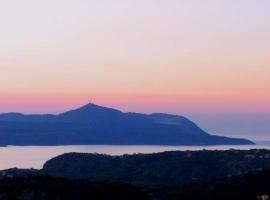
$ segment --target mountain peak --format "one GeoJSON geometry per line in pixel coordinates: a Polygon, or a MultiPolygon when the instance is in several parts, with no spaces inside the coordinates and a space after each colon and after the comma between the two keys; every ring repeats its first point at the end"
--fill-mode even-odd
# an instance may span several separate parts
{"type": "Polygon", "coordinates": [[[103,106],[100,106],[91,102],[88,103],[84,105],[77,109],[79,109],[86,108],[84,109],[91,108],[100,108],[103,106]]]}
{"type": "Polygon", "coordinates": [[[76,109],[73,111],[77,110],[77,111],[81,110],[90,111],[110,111],[121,112],[121,111],[111,108],[102,106],[100,105],[95,104],[91,102],[88,103],[82,106],[77,109],[76,109]]]}
{"type": "Polygon", "coordinates": [[[103,119],[108,118],[113,117],[113,116],[121,114],[122,112],[118,110],[97,105],[93,103],[88,103],[76,109],[65,112],[59,115],[60,116],[70,119],[77,120],[81,120],[83,121],[91,119],[94,120],[100,120],[101,117],[103,119]]]}

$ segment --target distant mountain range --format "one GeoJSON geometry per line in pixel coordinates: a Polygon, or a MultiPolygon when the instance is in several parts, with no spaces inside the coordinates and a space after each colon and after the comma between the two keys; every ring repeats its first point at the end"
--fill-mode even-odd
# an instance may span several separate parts
{"type": "Polygon", "coordinates": [[[118,110],[104,107],[90,103],[77,109],[65,112],[58,115],[26,115],[19,113],[8,113],[0,114],[0,145],[64,145],[99,144],[122,145],[226,145],[235,145],[254,144],[250,140],[224,137],[211,135],[199,128],[196,124],[184,117],[160,113],[149,114],[151,115],[136,113],[124,113],[118,110]]]}

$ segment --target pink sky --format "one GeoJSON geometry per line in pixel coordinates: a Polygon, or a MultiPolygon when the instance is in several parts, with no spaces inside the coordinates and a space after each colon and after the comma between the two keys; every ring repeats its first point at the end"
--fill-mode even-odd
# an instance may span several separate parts
{"type": "Polygon", "coordinates": [[[29,113],[58,113],[81,105],[91,100],[98,104],[119,108],[125,111],[186,113],[199,112],[270,112],[270,14],[269,10],[270,4],[269,0],[225,0],[185,1],[171,0],[166,1],[156,0],[109,0],[105,1],[71,0],[51,0],[45,1],[33,0],[0,2],[0,112],[17,111],[29,113]]]}

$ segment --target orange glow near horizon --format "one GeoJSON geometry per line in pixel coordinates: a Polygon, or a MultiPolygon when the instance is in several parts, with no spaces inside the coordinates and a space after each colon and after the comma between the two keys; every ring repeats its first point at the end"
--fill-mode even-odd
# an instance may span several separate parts
{"type": "Polygon", "coordinates": [[[44,113],[59,113],[80,107],[90,102],[103,106],[115,108],[127,112],[141,112],[145,113],[162,112],[166,112],[174,114],[184,114],[204,112],[206,113],[217,112],[228,112],[232,111],[241,112],[268,112],[269,108],[264,106],[268,104],[269,100],[265,100],[265,102],[259,102],[259,100],[255,98],[246,100],[244,97],[232,97],[228,98],[224,97],[210,97],[200,96],[189,97],[157,95],[128,95],[124,94],[120,95],[104,95],[62,94],[46,94],[48,95],[41,94],[37,95],[17,94],[8,94],[0,100],[0,108],[2,112],[20,112],[28,114],[35,113],[41,114],[44,113]]]}

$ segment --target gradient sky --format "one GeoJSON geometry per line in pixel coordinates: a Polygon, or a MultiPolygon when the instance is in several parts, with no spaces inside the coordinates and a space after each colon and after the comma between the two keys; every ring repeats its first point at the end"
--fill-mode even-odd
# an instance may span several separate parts
{"type": "Polygon", "coordinates": [[[17,111],[28,113],[57,113],[90,101],[100,104],[115,107],[127,111],[149,112],[160,111],[180,114],[184,113],[207,112],[211,113],[222,112],[270,112],[270,0],[264,0],[77,0],[9,0],[0,2],[0,112],[17,111]]]}

